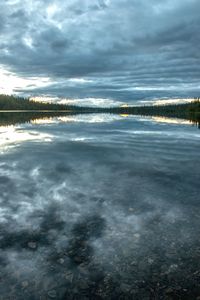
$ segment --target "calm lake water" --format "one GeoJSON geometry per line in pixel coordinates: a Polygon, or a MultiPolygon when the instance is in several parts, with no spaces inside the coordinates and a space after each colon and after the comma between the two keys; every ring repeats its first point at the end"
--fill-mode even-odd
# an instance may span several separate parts
{"type": "Polygon", "coordinates": [[[0,300],[88,299],[200,299],[200,147],[200,130],[189,122],[183,120],[98,114],[90,115],[63,116],[46,119],[37,119],[28,123],[0,127],[0,267],[0,300]]]}

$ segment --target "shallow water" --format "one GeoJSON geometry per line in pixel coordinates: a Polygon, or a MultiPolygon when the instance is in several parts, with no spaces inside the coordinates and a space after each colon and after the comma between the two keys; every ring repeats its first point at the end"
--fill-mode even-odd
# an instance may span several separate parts
{"type": "Polygon", "coordinates": [[[0,300],[13,299],[134,299],[197,299],[200,294],[200,196],[199,174],[200,156],[199,152],[200,138],[200,131],[187,121],[169,119],[111,115],[99,115],[88,115],[63,116],[46,119],[37,119],[28,123],[0,127],[0,259],[1,270],[0,279],[0,300]]]}

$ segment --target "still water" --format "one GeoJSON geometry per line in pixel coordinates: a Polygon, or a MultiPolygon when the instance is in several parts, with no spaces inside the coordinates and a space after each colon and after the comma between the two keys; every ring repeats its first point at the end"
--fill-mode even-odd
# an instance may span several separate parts
{"type": "Polygon", "coordinates": [[[0,283],[0,300],[92,299],[199,299],[200,293],[200,164],[200,130],[188,121],[153,117],[106,115],[90,115],[60,116],[49,118],[37,118],[26,123],[15,122],[0,126],[0,283]]]}

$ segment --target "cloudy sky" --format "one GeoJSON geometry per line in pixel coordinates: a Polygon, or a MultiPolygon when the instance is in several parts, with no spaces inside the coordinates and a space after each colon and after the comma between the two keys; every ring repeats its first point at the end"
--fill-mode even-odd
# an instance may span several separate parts
{"type": "Polygon", "coordinates": [[[140,100],[148,100],[158,98],[186,98],[200,95],[200,20],[200,0],[194,0],[100,0],[69,0],[65,1],[57,0],[2,0],[0,4],[0,93],[21,93],[25,95],[59,97],[70,99],[78,103],[86,101],[109,105],[122,102],[129,103],[140,100]]]}

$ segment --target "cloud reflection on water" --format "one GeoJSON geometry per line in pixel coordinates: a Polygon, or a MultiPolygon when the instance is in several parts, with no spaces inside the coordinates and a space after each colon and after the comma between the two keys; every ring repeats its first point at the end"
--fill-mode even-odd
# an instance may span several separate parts
{"type": "Polygon", "coordinates": [[[36,124],[44,124],[63,123],[73,122],[82,123],[104,123],[111,122],[116,120],[120,120],[118,119],[122,118],[118,115],[110,114],[78,114],[76,115],[72,115],[55,117],[51,118],[38,119],[31,121],[31,123],[36,124]]]}
{"type": "Polygon", "coordinates": [[[51,135],[47,134],[45,134],[35,131],[27,131],[23,128],[24,127],[11,125],[12,126],[0,126],[0,152],[3,152],[16,147],[20,145],[22,143],[26,141],[33,141],[37,142],[41,141],[43,142],[47,142],[51,141],[51,135]]]}
{"type": "MultiPolygon", "coordinates": [[[[75,123],[79,124],[84,123],[86,124],[99,123],[105,124],[120,121],[127,119],[131,122],[131,120],[137,122],[145,122],[177,125],[191,125],[191,121],[180,119],[175,118],[159,117],[151,117],[130,115],[100,114],[81,114],[77,115],[68,115],[52,117],[51,116],[47,117],[44,115],[37,118],[31,119],[29,124],[14,125],[4,126],[0,126],[0,151],[8,151],[8,149],[14,148],[22,143],[27,141],[38,142],[49,142],[59,137],[50,133],[45,131],[46,126],[54,126],[60,124],[75,123]],[[41,125],[45,127],[37,128],[41,125]]],[[[150,130],[143,128],[145,130],[137,129],[136,130],[132,130],[131,133],[138,134],[158,134],[162,135],[166,134],[170,135],[174,134],[177,135],[177,132],[174,133],[161,130],[162,131],[154,130],[150,130]]],[[[73,136],[69,134],[68,139],[75,141],[84,141],[94,139],[96,139],[95,136],[73,136]]],[[[191,132],[186,134],[192,134],[198,137],[200,135],[191,132]]],[[[127,134],[128,132],[131,130],[127,130],[127,134]]]]}
{"type": "MultiPolygon", "coordinates": [[[[0,246],[0,259],[2,278],[0,288],[3,299],[35,299],[85,299],[86,296],[93,299],[148,299],[156,293],[162,299],[166,294],[167,287],[174,286],[174,281],[181,287],[178,291],[180,297],[196,295],[191,288],[193,280],[197,280],[194,274],[199,267],[198,254],[199,244],[198,237],[200,225],[198,200],[199,192],[198,165],[199,161],[198,144],[199,132],[196,128],[178,124],[164,126],[149,119],[135,117],[112,119],[112,115],[104,122],[106,116],[101,116],[101,120],[93,118],[91,123],[86,121],[90,116],[75,116],[76,121],[68,122],[55,118],[46,123],[25,124],[11,128],[10,141],[19,146],[15,150],[1,153],[0,158],[0,246]],[[43,143],[44,136],[48,141],[43,143]],[[28,139],[32,134],[34,139],[28,139]],[[187,291],[183,292],[182,285],[187,291]]],[[[5,135],[7,129],[3,127],[0,132],[5,135]]]]}

